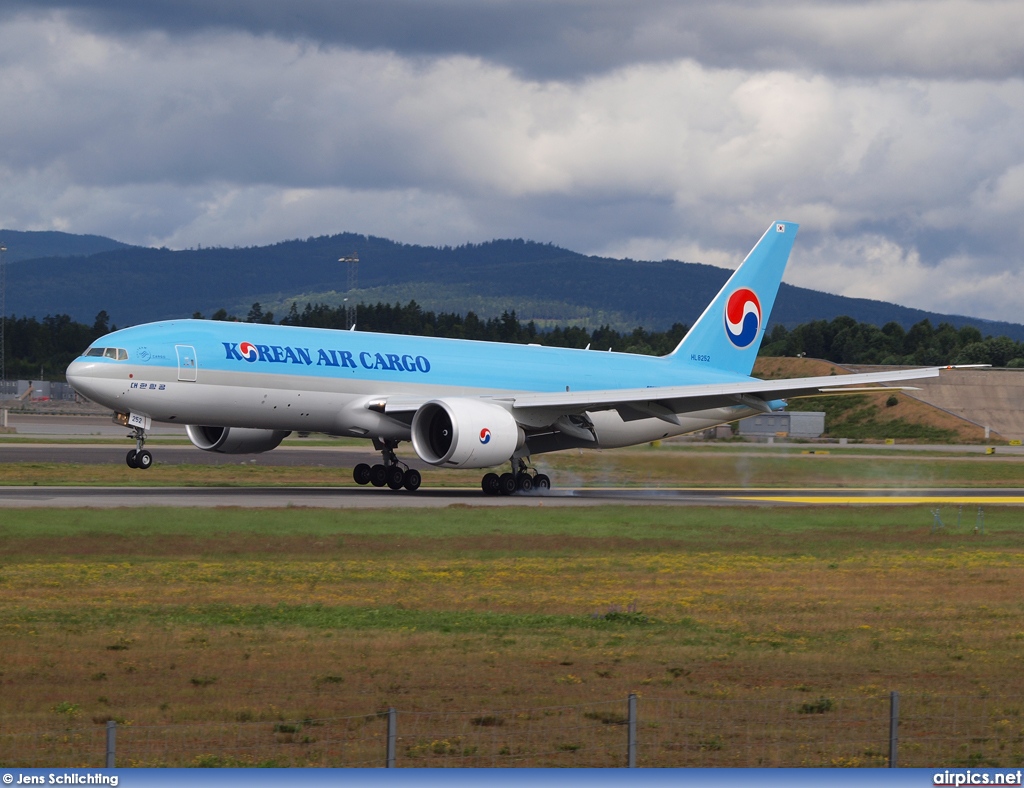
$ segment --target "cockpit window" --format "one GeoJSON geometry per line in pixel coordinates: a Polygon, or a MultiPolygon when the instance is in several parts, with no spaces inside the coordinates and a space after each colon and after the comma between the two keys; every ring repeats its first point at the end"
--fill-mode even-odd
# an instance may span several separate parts
{"type": "Polygon", "coordinates": [[[83,354],[87,357],[103,357],[119,361],[128,360],[128,354],[126,349],[120,348],[113,348],[91,347],[83,354]]]}

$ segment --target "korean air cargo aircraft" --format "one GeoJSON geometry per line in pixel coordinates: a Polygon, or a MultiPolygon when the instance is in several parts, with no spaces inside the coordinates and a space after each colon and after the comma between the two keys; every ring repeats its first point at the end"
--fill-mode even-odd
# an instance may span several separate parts
{"type": "Polygon", "coordinates": [[[844,392],[853,386],[938,376],[939,368],[767,381],[749,377],[797,232],[796,223],[774,222],[672,353],[664,357],[548,347],[270,325],[190,320],[157,322],[116,331],[100,339],[68,367],[67,379],[80,394],[115,411],[115,420],[130,428],[137,445],[126,455],[129,467],[147,469],[153,460],[143,444],[153,421],[185,425],[192,444],[203,450],[230,454],[261,452],[276,448],[291,431],[319,431],[330,435],[368,438],[383,457],[378,465],[359,464],[353,471],[356,483],[416,491],[422,478],[394,454],[400,442],[410,441],[420,460],[438,467],[492,469],[509,463],[507,473],[488,472],[481,481],[485,494],[549,489],[550,478],[531,469],[531,456],[564,449],[622,447],[674,436],[782,408],[787,398],[844,392]]]}

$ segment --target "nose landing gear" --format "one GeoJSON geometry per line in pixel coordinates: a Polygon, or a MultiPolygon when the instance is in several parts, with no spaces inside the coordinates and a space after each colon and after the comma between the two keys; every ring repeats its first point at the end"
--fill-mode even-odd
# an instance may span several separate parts
{"type": "Polygon", "coordinates": [[[365,463],[357,464],[353,470],[353,480],[360,485],[371,484],[376,487],[387,487],[395,491],[404,488],[409,491],[415,491],[420,487],[422,479],[419,472],[398,459],[394,451],[399,441],[374,439],[373,444],[376,449],[381,451],[383,462],[372,466],[365,463]]]}
{"type": "Polygon", "coordinates": [[[138,427],[132,427],[133,433],[127,436],[130,438],[134,437],[136,441],[136,448],[128,451],[126,458],[126,463],[130,468],[146,470],[152,466],[153,459],[151,453],[143,448],[146,438],[144,430],[138,427]]]}
{"type": "Polygon", "coordinates": [[[537,473],[535,468],[531,470],[523,458],[519,458],[511,461],[512,471],[499,475],[492,472],[485,475],[481,482],[481,488],[486,495],[510,495],[516,493],[545,493],[551,488],[550,479],[546,474],[537,473]]]}

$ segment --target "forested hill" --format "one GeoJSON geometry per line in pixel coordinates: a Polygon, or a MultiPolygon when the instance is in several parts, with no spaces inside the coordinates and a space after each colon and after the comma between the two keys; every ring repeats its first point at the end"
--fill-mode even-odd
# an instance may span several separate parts
{"type": "Polygon", "coordinates": [[[53,231],[19,231],[0,229],[0,245],[7,248],[3,258],[8,263],[45,257],[83,257],[111,250],[133,248],[126,244],[103,236],[91,235],[82,235],[53,231]]]}
{"type": "MultiPolygon", "coordinates": [[[[250,248],[214,248],[176,251],[135,247],[109,249],[85,256],[19,259],[15,239],[9,239],[7,312],[21,316],[67,315],[87,322],[104,309],[119,326],[222,309],[244,312],[255,300],[281,311],[290,301],[340,304],[345,295],[355,302],[406,302],[412,298],[428,309],[492,317],[514,309],[522,320],[535,320],[540,327],[570,324],[663,330],[675,323],[692,324],[728,277],[731,271],[696,263],[620,260],[586,256],[548,244],[511,240],[437,248],[402,244],[371,236],[341,234],[250,248]],[[338,258],[358,253],[358,291],[347,293],[347,267],[338,258]]],[[[783,284],[770,324],[791,327],[814,320],[831,320],[841,315],[878,326],[894,321],[905,329],[925,319],[958,327],[974,325],[984,334],[1024,340],[1024,326],[927,312],[872,300],[847,298],[783,284]]]]}

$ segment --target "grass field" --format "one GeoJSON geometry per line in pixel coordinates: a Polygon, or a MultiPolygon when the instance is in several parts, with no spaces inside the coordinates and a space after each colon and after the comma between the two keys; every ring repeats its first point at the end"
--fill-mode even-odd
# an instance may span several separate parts
{"type": "MultiPolygon", "coordinates": [[[[407,710],[460,712],[602,702],[634,692],[657,698],[753,700],[781,692],[808,699],[880,698],[889,690],[980,698],[1024,696],[1024,511],[1012,508],[987,508],[984,533],[973,533],[973,510],[960,531],[931,532],[932,514],[924,507],[800,509],[625,507],[517,511],[453,507],[443,511],[209,510],[6,510],[0,532],[0,723],[4,729],[59,731],[114,719],[131,726],[192,722],[270,721],[366,714],[392,706],[407,710]]],[[[1003,765],[1019,762],[1024,723],[1009,710],[1003,765]]]]}
{"type": "MultiPolygon", "coordinates": [[[[771,449],[737,445],[706,447],[666,443],[659,447],[650,446],[605,452],[563,452],[537,457],[537,465],[560,487],[593,486],[672,487],[878,487],[901,488],[930,487],[1017,487],[1024,483],[1024,455],[1006,453],[989,456],[936,450],[905,452],[887,451],[883,446],[873,450],[814,447],[815,455],[804,448],[771,449]]],[[[143,474],[128,468],[121,462],[94,464],[23,462],[0,464],[0,485],[253,486],[282,485],[353,486],[350,467],[264,466],[259,464],[177,465],[161,463],[159,449],[154,449],[155,464],[143,474]]],[[[426,468],[423,472],[424,487],[478,487],[482,471],[426,468]]]]}

